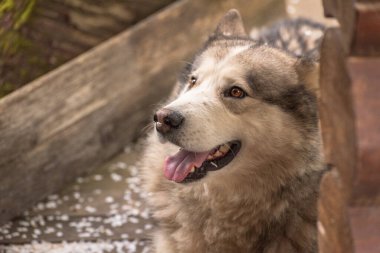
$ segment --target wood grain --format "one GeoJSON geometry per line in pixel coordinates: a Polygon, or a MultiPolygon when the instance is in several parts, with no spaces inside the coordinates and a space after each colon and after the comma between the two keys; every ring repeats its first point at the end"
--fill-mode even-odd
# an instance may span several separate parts
{"type": "Polygon", "coordinates": [[[380,252],[380,242],[379,238],[380,232],[380,206],[359,206],[357,207],[351,207],[349,211],[350,215],[350,221],[354,238],[355,252],[358,253],[376,253],[380,252]]]}
{"type": "Polygon", "coordinates": [[[155,104],[166,96],[174,83],[177,71],[196,49],[200,47],[223,14],[230,8],[240,9],[247,25],[260,24],[284,13],[283,1],[274,0],[270,1],[230,0],[204,2],[200,0],[183,0],[174,4],[130,29],[111,39],[8,96],[0,101],[0,223],[12,218],[48,194],[56,191],[79,175],[88,172],[97,165],[108,159],[139,134],[144,122],[149,119],[155,104]]]}
{"type": "Polygon", "coordinates": [[[153,13],[175,1],[176,0],[109,0],[105,1],[91,0],[16,0],[15,8],[4,12],[0,17],[1,28],[0,33],[0,45],[4,45],[0,51],[0,89],[1,97],[20,87],[53,69],[72,59],[80,54],[133,25],[153,13]],[[16,29],[13,25],[21,14],[14,13],[23,10],[24,6],[30,6],[30,16],[23,25],[16,29]]]}
{"type": "Polygon", "coordinates": [[[377,3],[372,2],[358,3],[355,4],[356,20],[355,33],[353,39],[352,45],[352,49],[353,55],[360,56],[380,56],[380,1],[377,1],[377,3]]]}
{"type": "Polygon", "coordinates": [[[321,127],[325,158],[326,163],[336,166],[342,178],[344,190],[345,199],[349,199],[351,195],[352,184],[356,163],[356,157],[357,151],[356,147],[355,124],[352,101],[351,83],[346,65],[346,56],[342,47],[342,41],[340,32],[338,28],[329,28],[326,33],[322,43],[321,52],[320,75],[320,92],[319,107],[321,127]]]}
{"type": "Polygon", "coordinates": [[[355,25],[356,19],[354,7],[354,1],[340,0],[323,0],[324,11],[325,17],[334,17],[338,20],[342,34],[342,42],[343,48],[346,53],[350,52],[351,48],[352,38],[354,35],[355,25]]]}
{"type": "Polygon", "coordinates": [[[323,0],[324,10],[325,16],[330,17],[335,17],[338,21],[340,25],[342,34],[344,48],[347,53],[358,56],[380,56],[380,37],[379,33],[380,25],[380,0],[374,0],[351,1],[341,0],[323,0]]]}
{"type": "Polygon", "coordinates": [[[353,205],[369,205],[380,204],[380,111],[380,82],[380,58],[374,57],[351,57],[348,62],[352,83],[354,107],[356,118],[356,125],[358,148],[358,166],[354,182],[353,201],[353,205]]]}
{"type": "Polygon", "coordinates": [[[321,194],[319,206],[320,230],[320,252],[351,252],[366,253],[379,252],[380,248],[379,226],[380,180],[379,174],[380,156],[380,135],[379,92],[380,46],[379,26],[380,22],[380,5],[378,0],[349,1],[339,0],[324,0],[326,14],[337,18],[341,27],[341,33],[336,29],[327,31],[323,42],[320,79],[321,91],[320,108],[322,131],[326,161],[337,166],[337,170],[326,175],[321,184],[321,194]],[[351,242],[350,225],[353,233],[354,249],[351,242]],[[362,56],[347,59],[348,55],[362,56]],[[350,224],[347,221],[347,214],[349,210],[350,224]],[[355,205],[348,209],[348,204],[355,205]]]}
{"type": "Polygon", "coordinates": [[[353,178],[356,167],[356,146],[355,123],[352,101],[351,84],[346,64],[347,54],[345,53],[343,40],[339,28],[329,28],[326,32],[321,45],[320,76],[320,95],[318,103],[319,107],[321,130],[323,142],[323,150],[326,163],[332,165],[332,170],[325,174],[320,185],[320,197],[318,205],[318,211],[319,219],[318,223],[319,239],[319,253],[348,253],[353,252],[352,240],[348,215],[348,203],[351,196],[353,178]]]}
{"type": "Polygon", "coordinates": [[[338,169],[333,168],[323,176],[320,187],[320,197],[318,203],[318,211],[319,215],[318,226],[318,235],[319,253],[354,253],[348,213],[347,204],[345,200],[345,188],[339,174],[338,169]]]}

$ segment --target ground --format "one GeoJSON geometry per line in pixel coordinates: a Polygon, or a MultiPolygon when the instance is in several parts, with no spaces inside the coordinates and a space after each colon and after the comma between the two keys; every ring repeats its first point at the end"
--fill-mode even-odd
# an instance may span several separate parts
{"type": "Polygon", "coordinates": [[[95,170],[90,176],[77,178],[76,182],[69,186],[58,194],[49,196],[46,200],[37,204],[30,210],[25,212],[23,216],[16,219],[0,228],[0,252],[14,253],[12,252],[73,252],[77,253],[84,252],[148,252],[147,242],[154,225],[149,215],[149,211],[144,202],[145,195],[141,190],[138,169],[136,165],[139,156],[140,144],[132,147],[127,147],[124,152],[105,165],[95,170]]]}

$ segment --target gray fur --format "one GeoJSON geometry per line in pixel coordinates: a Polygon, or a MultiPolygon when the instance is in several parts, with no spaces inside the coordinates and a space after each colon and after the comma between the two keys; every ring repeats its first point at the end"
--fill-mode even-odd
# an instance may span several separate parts
{"type": "Polygon", "coordinates": [[[258,37],[256,38],[259,43],[265,43],[271,46],[285,51],[297,57],[309,57],[318,60],[319,58],[319,47],[322,39],[322,35],[325,29],[323,25],[304,18],[299,18],[295,19],[291,19],[276,23],[276,24],[268,28],[261,30],[258,37]]]}
{"type": "MultiPolygon", "coordinates": [[[[154,235],[154,252],[161,253],[179,252],[184,253],[218,253],[222,252],[259,253],[292,252],[317,253],[317,209],[318,187],[323,168],[316,102],[318,64],[314,59],[297,57],[286,49],[266,43],[264,38],[271,38],[265,29],[262,39],[252,40],[245,34],[240,16],[236,10],[232,10],[223,18],[206,44],[187,67],[179,80],[177,90],[164,108],[178,112],[185,118],[182,126],[161,137],[162,143],[154,132],[148,138],[142,164],[145,189],[151,194],[148,200],[159,226],[154,235]],[[232,162],[222,169],[210,172],[199,181],[188,183],[176,183],[163,177],[164,158],[178,151],[179,147],[196,152],[201,152],[211,149],[215,146],[235,139],[243,141],[241,149],[232,162]],[[226,93],[234,85],[246,90],[247,96],[241,99],[228,97],[226,93]]],[[[280,28],[294,30],[290,21],[280,28]]]]}

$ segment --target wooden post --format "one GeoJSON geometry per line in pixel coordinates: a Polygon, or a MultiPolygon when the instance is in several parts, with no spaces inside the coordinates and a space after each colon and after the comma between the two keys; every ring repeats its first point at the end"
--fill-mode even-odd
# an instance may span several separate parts
{"type": "Polygon", "coordinates": [[[319,253],[354,253],[349,220],[347,205],[344,194],[344,187],[339,173],[337,169],[333,167],[331,170],[324,175],[320,185],[321,189],[318,204],[319,219],[317,224],[318,230],[319,253]]]}
{"type": "Polygon", "coordinates": [[[326,163],[332,165],[332,170],[323,176],[320,188],[321,193],[318,205],[319,213],[318,229],[319,233],[319,245],[321,253],[349,253],[353,251],[348,213],[348,202],[351,196],[352,184],[356,162],[356,145],[355,140],[354,117],[352,108],[351,91],[351,85],[346,66],[346,55],[340,31],[336,28],[331,28],[326,31],[321,48],[320,75],[320,91],[319,108],[325,159],[326,163]]]}
{"type": "Polygon", "coordinates": [[[321,252],[352,252],[352,246],[350,240],[350,223],[353,239],[355,252],[376,253],[380,247],[380,217],[379,213],[380,179],[380,119],[379,115],[380,107],[379,99],[380,93],[379,79],[380,59],[380,4],[380,0],[364,1],[324,0],[325,9],[326,13],[337,18],[340,23],[341,33],[336,29],[327,31],[322,47],[321,72],[321,101],[320,105],[322,132],[325,149],[326,161],[336,166],[336,170],[326,175],[322,181],[319,208],[320,221],[323,229],[319,233],[321,252]]]}

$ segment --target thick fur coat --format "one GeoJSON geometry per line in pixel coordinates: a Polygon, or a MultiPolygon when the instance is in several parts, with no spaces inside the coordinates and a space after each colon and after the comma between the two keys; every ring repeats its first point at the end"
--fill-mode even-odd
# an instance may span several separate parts
{"type": "Polygon", "coordinates": [[[306,34],[316,31],[322,34],[323,27],[304,20],[292,21],[261,31],[255,40],[246,35],[239,13],[232,9],[222,19],[206,44],[195,57],[193,62],[186,67],[169,101],[155,115],[155,130],[148,137],[142,163],[142,174],[153,216],[157,221],[158,227],[153,236],[153,251],[159,253],[252,253],[297,252],[308,253],[317,252],[316,232],[318,187],[323,168],[320,148],[321,142],[319,133],[316,100],[318,77],[317,52],[319,37],[307,42],[306,34]],[[176,159],[176,152],[190,154],[213,154],[217,146],[232,141],[239,142],[239,149],[223,157],[212,160],[217,164],[216,169],[210,170],[206,166],[195,163],[194,168],[186,168],[180,171],[179,166],[171,169],[167,162],[176,159]],[[223,165],[217,161],[222,159],[227,160],[223,165]],[[297,34],[297,29],[305,34],[297,34]],[[303,37],[295,40],[294,36],[303,37]]]}

